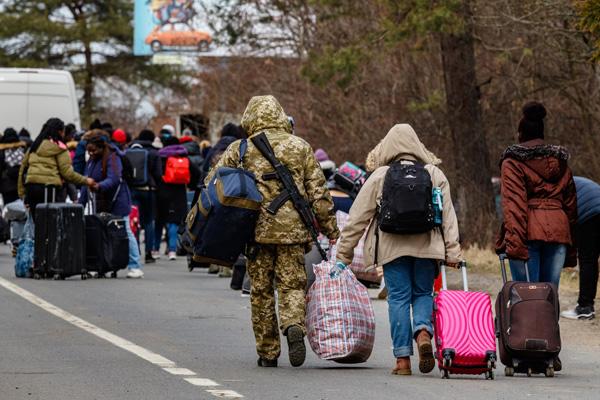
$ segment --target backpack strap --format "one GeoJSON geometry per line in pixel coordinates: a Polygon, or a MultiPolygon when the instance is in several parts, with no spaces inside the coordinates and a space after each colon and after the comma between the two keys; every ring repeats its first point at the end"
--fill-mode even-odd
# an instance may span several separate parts
{"type": "Polygon", "coordinates": [[[239,150],[239,160],[238,164],[241,169],[243,165],[243,159],[247,151],[248,146],[247,139],[242,139],[240,143],[239,150]]]}

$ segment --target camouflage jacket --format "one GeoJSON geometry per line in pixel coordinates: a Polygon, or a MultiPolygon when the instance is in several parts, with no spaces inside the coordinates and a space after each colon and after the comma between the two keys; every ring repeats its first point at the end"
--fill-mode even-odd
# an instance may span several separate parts
{"type": "MultiPolygon", "coordinates": [[[[304,140],[291,134],[291,128],[284,110],[273,96],[258,96],[251,99],[242,118],[242,126],[250,137],[263,131],[269,140],[276,156],[289,169],[300,192],[312,206],[322,232],[329,238],[339,238],[339,233],[333,208],[333,202],[326,185],[326,180],[309,144],[304,140]]],[[[256,242],[266,244],[284,244],[307,243],[311,240],[309,233],[300,218],[291,201],[286,202],[274,216],[265,211],[269,205],[282,191],[282,185],[277,179],[264,180],[262,175],[274,172],[273,168],[249,139],[248,148],[243,161],[243,167],[255,174],[259,190],[263,197],[262,207],[256,229],[256,242]]],[[[228,147],[221,159],[207,178],[206,183],[210,181],[216,169],[222,166],[238,167],[240,141],[236,141],[228,147]]]]}

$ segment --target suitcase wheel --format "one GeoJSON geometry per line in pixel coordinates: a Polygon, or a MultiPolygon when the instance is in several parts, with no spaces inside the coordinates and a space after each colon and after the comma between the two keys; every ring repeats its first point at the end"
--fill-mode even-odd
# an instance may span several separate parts
{"type": "Polygon", "coordinates": [[[39,273],[35,273],[34,272],[33,277],[35,280],[39,280],[41,279],[41,275],[39,273]]]}
{"type": "Polygon", "coordinates": [[[485,373],[485,376],[486,380],[494,380],[494,371],[490,369],[490,370],[485,373]]]}
{"type": "Polygon", "coordinates": [[[547,367],[545,371],[545,376],[548,377],[554,377],[555,375],[555,371],[553,367],[547,367]]]}
{"type": "Polygon", "coordinates": [[[113,271],[110,276],[111,276],[112,279],[116,279],[117,277],[117,272],[115,271],[113,271]]]}
{"type": "Polygon", "coordinates": [[[449,379],[449,371],[445,369],[441,369],[440,372],[441,378],[444,379],[449,379]]]}
{"type": "Polygon", "coordinates": [[[87,280],[88,276],[87,269],[86,271],[85,269],[81,271],[81,280],[87,280]]]}
{"type": "Polygon", "coordinates": [[[530,377],[532,376],[532,370],[533,369],[529,368],[527,370],[527,376],[530,377]]]}
{"type": "Polygon", "coordinates": [[[513,377],[515,372],[513,367],[505,367],[505,376],[509,377],[513,377]]]}
{"type": "Polygon", "coordinates": [[[57,273],[58,274],[54,274],[53,276],[53,280],[64,280],[64,279],[61,275],[57,273]]]}

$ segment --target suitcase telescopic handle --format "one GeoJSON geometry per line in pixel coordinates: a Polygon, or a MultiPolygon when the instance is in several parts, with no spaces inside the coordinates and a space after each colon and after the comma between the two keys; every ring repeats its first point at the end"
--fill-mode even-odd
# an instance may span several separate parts
{"type": "MultiPolygon", "coordinates": [[[[461,269],[463,281],[463,288],[465,292],[468,292],[468,285],[467,268],[467,264],[465,260],[464,260],[459,263],[461,269]]],[[[442,278],[442,290],[447,290],[446,266],[447,265],[443,261],[440,266],[441,270],[442,278]]]]}
{"type": "MultiPolygon", "coordinates": [[[[499,255],[499,256],[501,267],[501,271],[504,285],[508,282],[506,267],[506,263],[507,255],[503,253],[499,255]]],[[[524,264],[526,278],[527,282],[531,282],[530,277],[528,269],[528,265],[526,261],[524,264]]]]}

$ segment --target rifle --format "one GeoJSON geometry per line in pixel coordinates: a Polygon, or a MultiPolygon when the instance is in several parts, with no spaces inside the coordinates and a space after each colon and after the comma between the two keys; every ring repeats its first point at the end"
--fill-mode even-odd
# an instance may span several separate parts
{"type": "Polygon", "coordinates": [[[267,137],[263,132],[251,138],[252,143],[269,162],[276,171],[273,173],[263,175],[264,180],[278,179],[282,184],[284,189],[280,195],[275,198],[267,208],[267,212],[273,215],[289,200],[291,200],[303,223],[309,232],[320,254],[326,262],[328,259],[327,254],[320,245],[318,239],[319,230],[317,220],[309,203],[300,193],[288,168],[277,159],[267,137]]]}

